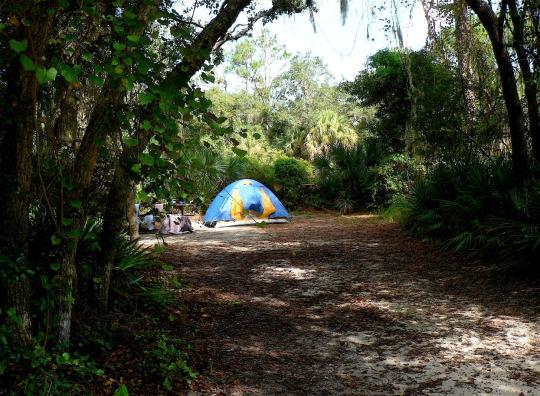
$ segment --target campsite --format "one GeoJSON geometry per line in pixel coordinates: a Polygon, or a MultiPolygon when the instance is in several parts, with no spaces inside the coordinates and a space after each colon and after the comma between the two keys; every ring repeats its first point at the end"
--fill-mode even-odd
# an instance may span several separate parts
{"type": "Polygon", "coordinates": [[[71,395],[121,396],[138,395],[234,396],[253,395],[540,395],[540,8],[537,0],[19,0],[0,2],[0,395],[58,396],[71,395]]]}

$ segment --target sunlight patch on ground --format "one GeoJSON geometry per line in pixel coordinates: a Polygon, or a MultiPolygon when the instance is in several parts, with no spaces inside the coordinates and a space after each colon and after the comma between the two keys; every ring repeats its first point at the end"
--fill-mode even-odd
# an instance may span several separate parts
{"type": "Polygon", "coordinates": [[[260,304],[267,305],[273,307],[285,307],[289,306],[289,303],[280,299],[268,297],[254,297],[249,299],[251,300],[249,301],[254,302],[260,304]]]}
{"type": "Polygon", "coordinates": [[[263,280],[272,282],[276,278],[282,278],[298,280],[303,280],[310,279],[314,278],[315,270],[304,269],[292,266],[287,258],[280,260],[274,260],[271,265],[263,266],[262,270],[258,268],[253,271],[263,280]]]}

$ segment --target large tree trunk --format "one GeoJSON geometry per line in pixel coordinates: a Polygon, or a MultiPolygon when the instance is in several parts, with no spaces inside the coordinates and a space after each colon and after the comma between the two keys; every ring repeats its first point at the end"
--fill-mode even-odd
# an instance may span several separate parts
{"type": "Polygon", "coordinates": [[[527,149],[526,138],[526,129],[524,121],[524,112],[520,101],[512,62],[505,44],[503,35],[504,29],[505,8],[506,2],[502,2],[501,14],[499,20],[490,5],[485,0],[466,0],[471,9],[476,13],[487,32],[491,42],[494,55],[497,64],[502,86],[502,90],[508,115],[512,150],[513,173],[518,183],[522,184],[529,175],[530,171],[527,149]]]}
{"type": "MultiPolygon", "coordinates": [[[[71,172],[72,184],[76,187],[68,192],[63,214],[64,217],[73,221],[69,228],[62,227],[62,235],[72,233],[60,251],[61,261],[60,273],[63,285],[58,296],[58,314],[60,319],[57,331],[59,344],[68,344],[70,337],[70,330],[77,274],[75,258],[79,241],[77,232],[82,229],[85,219],[83,203],[90,193],[89,189],[101,146],[107,137],[120,131],[122,123],[121,116],[126,92],[119,79],[108,76],[101,94],[101,98],[97,103],[88,124],[71,172]]],[[[150,12],[159,5],[159,0],[138,2],[137,16],[139,24],[135,26],[131,33],[138,35],[142,34],[147,28],[150,22],[150,12]]]]}
{"type": "MultiPolygon", "coordinates": [[[[33,72],[23,72],[19,60],[10,53],[13,58],[7,66],[5,106],[0,110],[0,186],[0,256],[3,256],[2,268],[4,273],[1,279],[2,307],[4,312],[9,309],[15,309],[15,313],[21,320],[21,326],[7,320],[12,340],[15,344],[28,345],[31,341],[29,302],[30,285],[27,278],[28,254],[29,206],[31,197],[30,192],[32,169],[32,143],[36,128],[37,97],[39,85],[33,72]]],[[[33,59],[40,60],[45,51],[54,14],[45,12],[38,6],[23,15],[32,23],[20,25],[14,36],[18,41],[25,39],[29,42],[27,52],[33,59]]]]}
{"type": "MultiPolygon", "coordinates": [[[[101,253],[96,270],[99,280],[96,290],[96,299],[101,310],[106,309],[109,297],[110,277],[116,251],[115,246],[115,241],[126,219],[126,206],[130,193],[130,184],[136,180],[137,176],[131,169],[138,161],[138,154],[144,150],[152,135],[152,130],[140,130],[137,133],[139,145],[134,148],[125,147],[115,170],[115,176],[111,185],[103,228],[101,253]]],[[[186,58],[170,72],[166,79],[166,84],[174,84],[179,88],[187,85],[192,76],[198,71],[209,57],[209,52],[216,44],[220,38],[224,37],[239,15],[251,2],[251,0],[230,0],[198,35],[191,46],[186,58]]],[[[143,111],[149,119],[159,112],[158,106],[152,104],[143,111]]]]}
{"type": "Polygon", "coordinates": [[[540,115],[537,96],[538,88],[535,77],[531,70],[529,57],[525,48],[524,39],[524,23],[526,13],[525,10],[520,14],[515,0],[508,0],[509,9],[513,27],[513,46],[518,58],[518,62],[521,72],[523,80],[529,120],[529,127],[531,136],[533,157],[536,161],[540,161],[540,115]]]}
{"type": "Polygon", "coordinates": [[[0,192],[0,218],[2,222],[0,229],[0,247],[2,255],[10,262],[1,264],[7,269],[5,283],[2,288],[4,293],[3,309],[15,308],[17,315],[23,320],[23,327],[19,329],[11,326],[12,333],[18,341],[26,343],[30,340],[30,317],[28,311],[29,286],[25,271],[27,266],[28,246],[29,215],[28,211],[30,190],[32,150],[32,139],[35,128],[36,97],[38,86],[36,78],[28,73],[20,73],[18,62],[10,67],[12,71],[9,75],[7,93],[13,98],[6,108],[6,114],[1,116],[2,130],[2,142],[0,158],[1,187],[0,192]]]}
{"type": "Polygon", "coordinates": [[[100,143],[106,139],[110,131],[118,130],[120,123],[116,113],[124,96],[114,85],[115,83],[107,79],[102,94],[102,99],[96,105],[82,141],[71,171],[71,182],[74,188],[66,193],[66,198],[61,212],[63,218],[72,222],[68,225],[63,225],[63,220],[60,232],[64,240],[59,253],[60,265],[60,274],[62,285],[57,296],[59,321],[57,331],[57,336],[59,344],[68,344],[70,337],[72,309],[75,298],[75,287],[77,279],[77,272],[75,259],[79,240],[78,233],[83,227],[85,220],[85,216],[82,203],[88,195],[93,172],[96,164],[100,148],[100,143]]]}
{"type": "Polygon", "coordinates": [[[472,45],[473,37],[470,24],[466,5],[464,0],[457,0],[455,7],[455,26],[456,52],[463,96],[466,109],[466,120],[467,125],[471,125],[474,120],[476,112],[476,97],[473,85],[474,77],[472,65],[472,45]]]}

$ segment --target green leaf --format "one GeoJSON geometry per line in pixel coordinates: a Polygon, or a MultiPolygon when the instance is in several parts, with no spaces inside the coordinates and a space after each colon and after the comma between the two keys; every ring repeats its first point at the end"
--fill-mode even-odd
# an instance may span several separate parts
{"type": "Polygon", "coordinates": [[[172,271],[174,269],[173,265],[169,264],[162,264],[162,269],[165,271],[172,271]]]}
{"type": "Polygon", "coordinates": [[[20,59],[20,61],[25,71],[35,71],[36,68],[33,62],[27,55],[23,54],[21,54],[20,59]]]}
{"type": "Polygon", "coordinates": [[[7,24],[3,23],[0,23],[0,34],[7,26],[7,24]]]}
{"type": "Polygon", "coordinates": [[[127,138],[124,138],[124,142],[127,146],[132,147],[137,145],[138,143],[138,139],[129,137],[125,137],[127,138]]]}
{"type": "Polygon", "coordinates": [[[65,79],[67,81],[71,83],[74,83],[78,81],[79,74],[81,73],[81,69],[80,65],[75,65],[71,67],[67,65],[63,65],[61,70],[61,74],[65,79]]]}
{"type": "Polygon", "coordinates": [[[139,94],[139,102],[141,105],[145,105],[150,103],[155,99],[155,95],[149,92],[143,92],[139,94]]]}
{"type": "Polygon", "coordinates": [[[128,35],[127,38],[130,42],[135,43],[135,44],[139,42],[140,38],[138,35],[132,34],[130,35],[128,35]]]}
{"type": "Polygon", "coordinates": [[[118,42],[114,42],[116,43],[113,43],[113,48],[117,51],[123,51],[126,47],[126,45],[118,42]]]}
{"type": "Polygon", "coordinates": [[[36,77],[39,83],[42,84],[47,82],[47,72],[45,68],[41,67],[38,67],[36,71],[36,77]]]}
{"type": "Polygon", "coordinates": [[[254,139],[259,139],[261,138],[261,134],[257,133],[254,133],[253,135],[254,139]]]}
{"type": "Polygon", "coordinates": [[[96,75],[91,75],[89,78],[90,83],[91,83],[96,86],[99,87],[103,86],[104,82],[104,79],[96,75]]]}
{"type": "Polygon", "coordinates": [[[244,157],[247,153],[247,151],[240,149],[236,147],[232,147],[232,150],[236,155],[240,157],[244,157]]]}
{"type": "Polygon", "coordinates": [[[265,222],[263,221],[261,222],[257,222],[256,226],[260,228],[265,228],[269,225],[265,222]]]}
{"type": "Polygon", "coordinates": [[[169,378],[168,377],[163,381],[163,385],[166,390],[171,391],[172,389],[172,384],[169,378]]]}
{"type": "Polygon", "coordinates": [[[36,70],[36,75],[37,79],[40,84],[43,84],[50,81],[54,81],[56,77],[57,73],[57,69],[53,67],[46,69],[42,67],[38,67],[36,70]]]}
{"type": "Polygon", "coordinates": [[[58,271],[60,268],[60,263],[52,263],[50,266],[54,271],[58,271]]]}
{"type": "Polygon", "coordinates": [[[149,120],[144,120],[141,124],[141,128],[146,131],[147,131],[151,128],[151,124],[149,120]]]}
{"type": "Polygon", "coordinates": [[[17,324],[17,326],[21,327],[22,329],[23,325],[23,321],[22,318],[18,315],[16,309],[14,308],[10,308],[8,309],[7,310],[7,314],[9,318],[10,319],[17,324]]]}
{"type": "Polygon", "coordinates": [[[51,241],[52,245],[57,246],[61,244],[62,240],[61,238],[56,235],[52,235],[54,236],[51,236],[51,241]]]}
{"type": "Polygon", "coordinates": [[[202,73],[201,76],[202,80],[206,82],[211,82],[211,83],[215,82],[215,77],[211,74],[206,73],[202,73]]]}
{"type": "Polygon", "coordinates": [[[52,67],[47,70],[47,77],[48,81],[54,81],[57,75],[57,69],[53,67],[52,67]]]}
{"type": "Polygon", "coordinates": [[[126,19],[135,19],[137,16],[134,12],[128,9],[125,12],[124,10],[124,14],[123,14],[126,19]]]}
{"type": "Polygon", "coordinates": [[[73,224],[73,219],[67,218],[62,218],[62,220],[61,221],[64,226],[68,226],[72,224],[73,224]]]}
{"type": "Polygon", "coordinates": [[[127,388],[125,384],[120,384],[120,385],[116,390],[114,394],[114,396],[129,396],[129,393],[127,388]]]}
{"type": "Polygon", "coordinates": [[[149,166],[154,166],[155,161],[154,157],[150,154],[146,153],[143,153],[139,155],[139,159],[142,164],[149,166]]]}
{"type": "Polygon", "coordinates": [[[75,229],[77,230],[71,230],[65,233],[68,238],[77,239],[81,237],[83,233],[83,230],[79,229],[75,229]]]}
{"type": "Polygon", "coordinates": [[[77,209],[81,208],[82,203],[81,200],[71,200],[69,203],[71,207],[75,208],[76,209],[77,209]]]}
{"type": "Polygon", "coordinates": [[[131,170],[135,173],[139,174],[141,170],[141,165],[139,162],[138,164],[134,164],[131,168],[131,170]]]}
{"type": "Polygon", "coordinates": [[[148,202],[150,201],[150,197],[145,191],[141,190],[137,192],[136,197],[137,195],[137,200],[143,202],[148,202]]]}
{"type": "Polygon", "coordinates": [[[18,53],[20,53],[26,50],[28,46],[28,41],[25,39],[21,41],[18,41],[14,39],[10,39],[12,40],[9,40],[9,45],[12,50],[18,53]]]}

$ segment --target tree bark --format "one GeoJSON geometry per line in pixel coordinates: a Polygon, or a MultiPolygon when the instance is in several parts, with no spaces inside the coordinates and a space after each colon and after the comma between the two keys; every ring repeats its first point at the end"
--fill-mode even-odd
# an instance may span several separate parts
{"type": "Polygon", "coordinates": [[[464,101],[466,108],[466,128],[473,123],[476,112],[476,96],[473,87],[473,73],[471,55],[472,57],[472,43],[473,37],[467,11],[467,8],[464,0],[456,0],[455,11],[455,25],[456,51],[459,71],[464,101]]]}
{"type": "Polygon", "coordinates": [[[84,225],[85,217],[82,202],[89,193],[88,189],[91,183],[92,176],[97,160],[101,144],[107,137],[111,130],[117,130],[120,125],[116,112],[123,99],[123,95],[114,85],[109,77],[105,83],[101,96],[103,99],[98,102],[93,112],[76,157],[73,168],[70,173],[73,189],[67,192],[65,202],[60,203],[64,206],[61,211],[63,218],[71,221],[71,225],[61,225],[60,233],[64,239],[63,245],[59,251],[60,267],[60,274],[62,285],[57,296],[59,321],[57,331],[57,339],[60,344],[68,344],[70,337],[72,309],[75,298],[75,287],[77,280],[77,273],[75,260],[78,243],[78,233],[84,225]]]}
{"type": "Polygon", "coordinates": [[[504,42],[503,31],[503,23],[505,16],[506,1],[503,1],[501,7],[501,14],[498,19],[490,5],[485,0],[466,0],[468,4],[477,15],[487,32],[491,42],[493,51],[501,81],[503,95],[508,115],[512,152],[513,173],[515,178],[519,185],[522,185],[525,179],[529,177],[530,171],[526,140],[526,128],[524,122],[524,112],[519,97],[513,66],[507,49],[504,42]]]}
{"type": "Polygon", "coordinates": [[[127,209],[128,225],[128,232],[129,236],[132,241],[139,238],[139,225],[138,220],[139,222],[137,211],[135,210],[136,198],[137,185],[134,180],[130,180],[130,191],[128,197],[127,209]]]}
{"type": "MultiPolygon", "coordinates": [[[[29,308],[29,299],[30,287],[26,272],[28,268],[28,245],[30,193],[32,170],[32,145],[36,130],[36,116],[39,85],[34,73],[23,71],[18,58],[9,54],[13,58],[7,66],[6,83],[6,104],[0,111],[0,136],[1,140],[0,153],[0,222],[0,254],[3,258],[1,283],[2,291],[2,308],[4,312],[13,307],[22,324],[17,325],[11,321],[7,322],[14,344],[27,345],[32,342],[29,308]]],[[[39,7],[32,8],[27,4],[30,8],[24,15],[31,23],[20,26],[15,33],[15,38],[20,41],[24,39],[29,43],[26,53],[36,60],[41,59],[46,49],[54,15],[46,12],[39,7]]]]}
{"type": "Polygon", "coordinates": [[[537,96],[538,88],[535,77],[530,67],[531,61],[525,48],[524,39],[524,27],[525,11],[520,13],[517,6],[516,0],[508,0],[509,11],[513,27],[513,46],[518,58],[518,62],[521,72],[523,80],[529,120],[529,127],[531,136],[533,156],[536,162],[540,162],[540,115],[537,96]]]}

